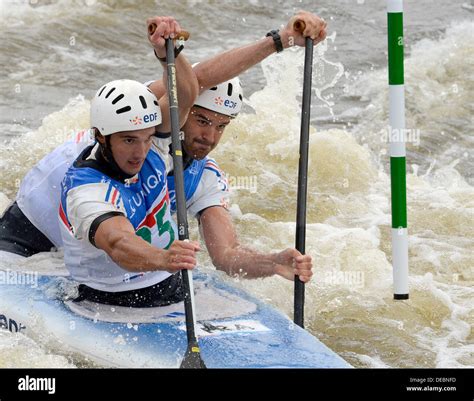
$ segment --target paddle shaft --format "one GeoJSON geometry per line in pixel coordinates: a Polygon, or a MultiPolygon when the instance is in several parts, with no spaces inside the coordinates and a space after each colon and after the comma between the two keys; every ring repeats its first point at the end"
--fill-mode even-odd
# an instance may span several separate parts
{"type": "MultiPolygon", "coordinates": [[[[309,141],[310,112],[311,104],[312,69],[313,59],[313,42],[311,38],[305,37],[305,53],[304,74],[302,104],[302,114],[301,121],[300,140],[298,181],[297,204],[296,229],[296,234],[295,247],[301,254],[305,254],[306,224],[307,188],[308,161],[309,141]]],[[[304,328],[304,305],[305,285],[299,278],[299,276],[295,275],[294,306],[294,323],[304,328]]]]}
{"type": "MultiPolygon", "coordinates": [[[[184,188],[183,169],[182,150],[180,137],[178,100],[177,95],[176,71],[174,49],[174,44],[172,39],[166,39],[168,86],[169,101],[171,125],[173,167],[174,171],[175,189],[178,229],[179,240],[187,240],[189,237],[184,188]]],[[[193,310],[193,294],[191,281],[193,276],[188,271],[183,269],[181,272],[185,294],[184,302],[187,338],[188,342],[188,351],[191,347],[193,353],[198,355],[200,360],[199,350],[195,333],[195,322],[193,310]]],[[[188,367],[203,367],[201,366],[185,366],[188,367]]]]}

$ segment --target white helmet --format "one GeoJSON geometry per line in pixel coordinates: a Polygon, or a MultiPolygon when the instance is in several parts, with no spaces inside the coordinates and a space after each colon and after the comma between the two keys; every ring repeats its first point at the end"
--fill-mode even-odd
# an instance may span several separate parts
{"type": "Polygon", "coordinates": [[[194,103],[195,106],[199,106],[230,117],[235,117],[241,111],[243,100],[243,93],[239,78],[235,76],[235,78],[222,83],[205,91],[199,95],[194,103]]]}
{"type": "Polygon", "coordinates": [[[159,125],[162,120],[161,111],[156,97],[149,88],[139,82],[131,80],[116,80],[108,83],[99,89],[91,102],[91,109],[90,114],[91,126],[97,128],[103,136],[110,135],[117,132],[138,130],[159,125]]]}

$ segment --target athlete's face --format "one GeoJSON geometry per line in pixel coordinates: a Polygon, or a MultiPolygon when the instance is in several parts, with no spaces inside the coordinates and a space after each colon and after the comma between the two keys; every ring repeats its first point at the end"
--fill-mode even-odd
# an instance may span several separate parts
{"type": "Polygon", "coordinates": [[[111,135],[110,142],[112,152],[115,161],[122,171],[130,175],[135,175],[140,171],[151,147],[152,143],[152,139],[155,132],[155,127],[154,127],[133,131],[125,131],[116,133],[111,135]]]}
{"type": "Polygon", "coordinates": [[[216,147],[220,140],[224,130],[231,121],[230,117],[199,107],[194,106],[191,110],[190,114],[183,128],[184,133],[184,143],[183,147],[185,152],[194,159],[201,160],[206,156],[216,147]]]}

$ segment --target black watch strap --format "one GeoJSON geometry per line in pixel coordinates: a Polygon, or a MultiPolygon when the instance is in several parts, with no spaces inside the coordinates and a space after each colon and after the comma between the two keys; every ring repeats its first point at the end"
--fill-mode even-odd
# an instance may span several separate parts
{"type": "Polygon", "coordinates": [[[283,46],[279,32],[279,30],[272,30],[266,34],[266,37],[271,36],[273,39],[277,53],[279,53],[283,51],[283,46]]]}
{"type": "MultiPolygon", "coordinates": [[[[184,48],[184,45],[180,45],[179,47],[175,47],[174,51],[175,57],[176,58],[184,48]]],[[[154,49],[154,53],[157,59],[162,62],[166,62],[166,57],[158,57],[155,50],[154,49]]]]}

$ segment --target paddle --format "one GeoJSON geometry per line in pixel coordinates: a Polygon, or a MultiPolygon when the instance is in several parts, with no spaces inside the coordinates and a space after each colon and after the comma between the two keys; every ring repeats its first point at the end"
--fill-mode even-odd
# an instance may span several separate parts
{"type": "MultiPolygon", "coordinates": [[[[174,170],[178,231],[179,239],[184,241],[189,239],[188,226],[184,190],[183,167],[181,142],[179,135],[179,122],[176,75],[174,48],[173,40],[169,38],[166,41],[168,84],[168,90],[171,124],[172,146],[172,151],[174,170]]],[[[188,346],[180,368],[207,368],[201,358],[200,351],[195,332],[194,297],[191,271],[185,270],[181,270],[185,294],[184,305],[188,346]]],[[[156,27],[148,30],[152,34],[157,27],[150,23],[156,27]]]]}
{"type": "MultiPolygon", "coordinates": [[[[304,73],[300,138],[298,181],[297,202],[296,231],[296,248],[301,254],[305,254],[306,220],[307,188],[308,158],[311,97],[312,75],[313,51],[313,43],[311,38],[305,37],[305,54],[304,73]]],[[[294,322],[304,329],[304,297],[305,285],[299,278],[299,276],[295,275],[294,300],[294,322]]],[[[293,27],[296,31],[303,32],[305,28],[305,22],[298,20],[294,22],[293,27]]]]}

